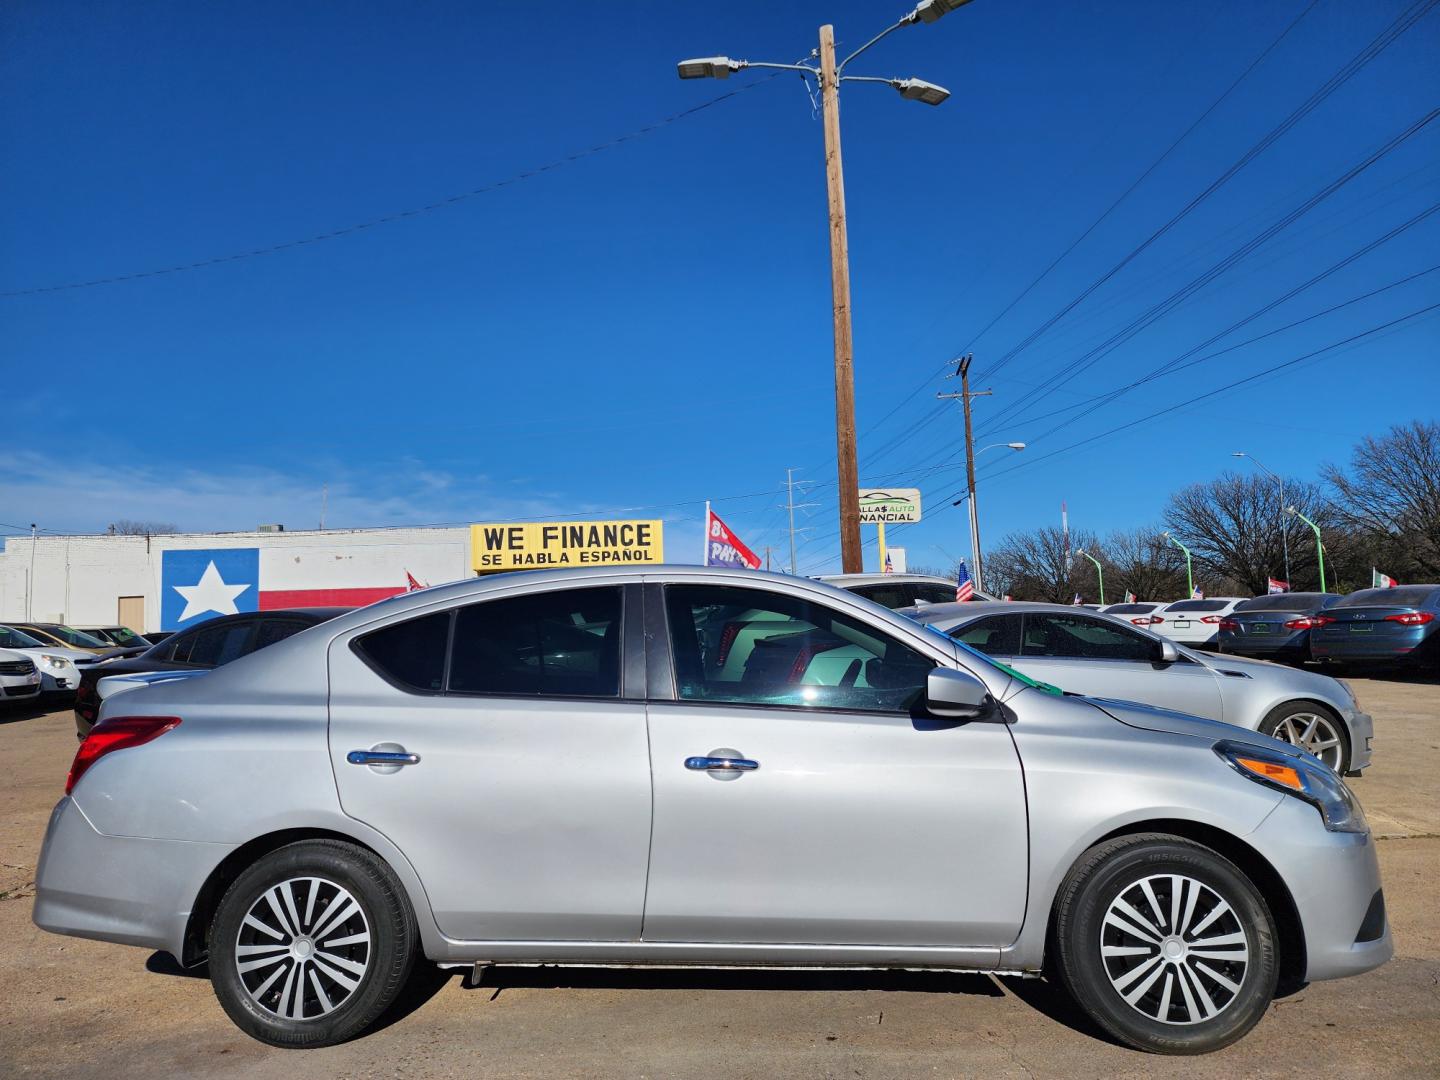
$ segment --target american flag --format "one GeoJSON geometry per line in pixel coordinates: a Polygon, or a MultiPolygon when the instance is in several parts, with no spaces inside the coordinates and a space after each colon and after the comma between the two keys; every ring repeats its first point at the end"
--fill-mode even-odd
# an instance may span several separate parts
{"type": "Polygon", "coordinates": [[[957,575],[956,602],[966,602],[974,599],[974,587],[967,567],[963,559],[958,564],[957,575]]]}
{"type": "Polygon", "coordinates": [[[887,552],[884,560],[883,573],[888,574],[893,573],[893,562],[890,554],[887,552]]]}

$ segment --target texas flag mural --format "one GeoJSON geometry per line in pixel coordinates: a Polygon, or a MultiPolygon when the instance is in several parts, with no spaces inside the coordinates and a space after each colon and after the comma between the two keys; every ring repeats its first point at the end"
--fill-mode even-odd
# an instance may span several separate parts
{"type": "Polygon", "coordinates": [[[761,559],[740,540],[711,509],[707,501],[706,508],[704,565],[737,568],[760,569],[761,559]]]}
{"type": "MultiPolygon", "coordinates": [[[[161,610],[162,630],[178,630],[221,615],[300,607],[355,607],[426,586],[408,568],[387,568],[395,562],[396,548],[316,549],[239,547],[231,548],[165,550],[161,554],[161,610]],[[376,585],[376,579],[394,579],[376,585]]],[[[444,569],[421,565],[418,571],[429,579],[450,577],[444,569]]],[[[417,553],[417,562],[425,563],[425,553],[417,553]]]]}

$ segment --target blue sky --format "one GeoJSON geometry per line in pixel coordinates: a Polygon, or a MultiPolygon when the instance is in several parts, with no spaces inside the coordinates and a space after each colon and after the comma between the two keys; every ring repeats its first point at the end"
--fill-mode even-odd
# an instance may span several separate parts
{"type": "MultiPolygon", "coordinates": [[[[785,547],[782,483],[788,465],[811,485],[800,569],[815,573],[836,565],[831,323],[821,129],[800,78],[742,71],[727,82],[677,80],[675,60],[712,53],[791,62],[808,52],[823,21],[853,48],[901,12],[901,6],[846,3],[134,4],[50,1],[11,4],[1,31],[0,293],[137,273],[294,241],[425,205],[522,174],[754,82],[762,85],[635,139],[437,210],[267,255],[109,285],[0,297],[6,379],[0,522],[95,532],[117,517],[166,519],[193,530],[315,525],[325,484],[332,528],[629,512],[666,518],[669,556],[696,553],[706,497],[750,545],[785,547]]],[[[1431,12],[1064,319],[986,378],[987,370],[1189,202],[1411,5],[1320,0],[1258,68],[1081,244],[985,334],[975,337],[1171,145],[1307,6],[1305,1],[1200,5],[978,0],[934,25],[903,28],[855,64],[852,73],[926,77],[954,93],[939,109],[906,102],[884,86],[846,85],[843,104],[862,479],[925,489],[926,522],[891,534],[916,563],[940,564],[966,550],[964,515],[948,505],[961,483],[959,410],[933,401],[947,363],[969,345],[990,397],[975,404],[983,442],[1029,440],[1026,452],[990,451],[980,460],[985,537],[1057,521],[1063,498],[1074,526],[1100,531],[1154,521],[1174,487],[1232,468],[1231,449],[1249,449],[1273,469],[1308,479],[1365,434],[1440,411],[1440,321],[1432,314],[1069,452],[1058,449],[1440,302],[1440,271],[1152,382],[1089,412],[1041,416],[1144,376],[1440,201],[1440,120],[1403,143],[1144,330],[1063,383],[1088,352],[1260,234],[1428,112],[1440,99],[1440,12],[1431,12]]],[[[1440,264],[1437,213],[1204,351],[1214,352],[1440,264]]]]}

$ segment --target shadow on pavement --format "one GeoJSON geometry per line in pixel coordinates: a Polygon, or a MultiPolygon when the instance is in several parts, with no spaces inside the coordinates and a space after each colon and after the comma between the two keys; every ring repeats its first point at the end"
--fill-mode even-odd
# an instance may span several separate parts
{"type": "Polygon", "coordinates": [[[651,990],[711,990],[827,992],[867,990],[1002,997],[1003,993],[987,975],[946,972],[904,971],[821,971],[710,969],[597,968],[549,966],[536,968],[496,966],[484,970],[478,988],[491,994],[512,988],[651,990]]]}
{"type": "Polygon", "coordinates": [[[145,964],[145,969],[148,973],[178,977],[209,980],[208,964],[204,963],[188,968],[182,967],[171,954],[156,951],[148,957],[145,964]]]}

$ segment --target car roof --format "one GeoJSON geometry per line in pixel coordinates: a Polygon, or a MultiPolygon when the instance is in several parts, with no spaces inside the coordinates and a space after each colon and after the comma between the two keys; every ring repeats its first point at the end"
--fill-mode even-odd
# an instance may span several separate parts
{"type": "Polygon", "coordinates": [[[949,619],[968,618],[1001,613],[1042,612],[1095,614],[1092,609],[1056,603],[1016,601],[969,601],[923,605],[899,609],[898,613],[925,623],[941,622],[949,619]]]}
{"type": "Polygon", "coordinates": [[[845,587],[856,585],[886,583],[915,583],[920,582],[942,584],[953,587],[957,583],[952,579],[933,575],[902,573],[855,573],[856,574],[821,575],[816,579],[829,584],[845,587]]]}

